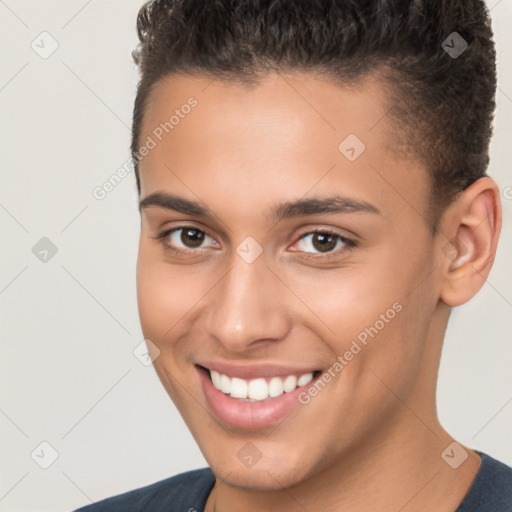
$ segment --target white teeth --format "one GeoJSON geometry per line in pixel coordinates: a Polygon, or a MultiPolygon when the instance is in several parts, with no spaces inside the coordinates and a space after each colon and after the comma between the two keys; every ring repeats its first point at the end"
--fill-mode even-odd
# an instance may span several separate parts
{"type": "Polygon", "coordinates": [[[299,377],[299,378],[297,381],[297,386],[299,387],[308,384],[313,378],[313,373],[310,372],[299,377]]]}
{"type": "MultiPolygon", "coordinates": [[[[248,385],[246,381],[242,379],[238,378],[231,378],[231,396],[235,398],[247,398],[248,392],[248,385]]],[[[253,398],[255,397],[250,397],[253,398]]]]}
{"type": "Polygon", "coordinates": [[[297,386],[297,377],[293,375],[288,375],[284,381],[283,387],[285,392],[290,392],[294,390],[297,386]]]}
{"type": "Polygon", "coordinates": [[[214,370],[210,370],[210,374],[215,388],[219,389],[221,388],[220,383],[220,373],[214,370]]]}
{"type": "Polygon", "coordinates": [[[249,402],[259,401],[280,396],[285,392],[288,393],[296,389],[309,383],[313,378],[313,373],[309,372],[298,377],[294,375],[289,375],[284,379],[277,377],[272,377],[268,383],[264,378],[258,378],[247,381],[243,379],[235,377],[231,378],[214,370],[210,370],[211,379],[215,388],[234,398],[242,399],[249,402]]]}
{"type": "Polygon", "coordinates": [[[254,379],[249,382],[248,389],[248,397],[255,400],[265,400],[268,396],[268,385],[264,378],[257,378],[259,379],[254,379]]]}
{"type": "Polygon", "coordinates": [[[220,390],[226,394],[230,394],[231,390],[231,379],[227,376],[223,374],[220,374],[220,390]]]}
{"type": "Polygon", "coordinates": [[[283,383],[282,379],[278,377],[275,377],[270,380],[269,385],[269,396],[271,397],[275,397],[279,396],[284,393],[283,383]]]}

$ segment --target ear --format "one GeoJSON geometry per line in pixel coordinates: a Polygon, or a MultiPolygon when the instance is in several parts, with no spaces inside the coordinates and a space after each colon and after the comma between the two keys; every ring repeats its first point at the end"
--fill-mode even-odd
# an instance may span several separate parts
{"type": "Polygon", "coordinates": [[[440,242],[441,248],[441,265],[443,274],[440,299],[450,306],[458,306],[470,300],[480,289],[486,281],[493,263],[497,247],[502,221],[502,215],[499,189],[496,183],[490,178],[485,177],[478,180],[462,192],[444,213],[441,224],[440,242]]]}

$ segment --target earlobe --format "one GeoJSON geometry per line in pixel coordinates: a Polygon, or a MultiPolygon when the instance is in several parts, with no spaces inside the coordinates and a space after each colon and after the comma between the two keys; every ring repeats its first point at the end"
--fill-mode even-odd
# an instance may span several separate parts
{"type": "Polygon", "coordinates": [[[469,300],[478,292],[485,282],[490,272],[495,255],[500,232],[502,219],[499,189],[494,181],[489,178],[481,178],[461,193],[455,202],[446,212],[443,221],[443,234],[448,237],[449,241],[441,244],[441,263],[444,275],[440,299],[451,306],[457,306],[463,304],[469,300]]]}

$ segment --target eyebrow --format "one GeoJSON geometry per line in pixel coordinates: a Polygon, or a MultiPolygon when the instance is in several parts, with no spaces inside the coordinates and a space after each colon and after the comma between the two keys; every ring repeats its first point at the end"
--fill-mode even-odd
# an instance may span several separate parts
{"type": "MultiPolygon", "coordinates": [[[[272,222],[277,222],[281,220],[298,216],[325,214],[370,213],[377,214],[381,213],[379,209],[373,205],[367,202],[337,195],[327,197],[302,199],[283,203],[271,207],[265,216],[272,222]]],[[[201,217],[210,219],[214,217],[210,210],[204,207],[198,202],[192,201],[176,195],[164,193],[159,191],[151,194],[139,202],[139,210],[154,206],[176,211],[187,215],[201,217]]]]}

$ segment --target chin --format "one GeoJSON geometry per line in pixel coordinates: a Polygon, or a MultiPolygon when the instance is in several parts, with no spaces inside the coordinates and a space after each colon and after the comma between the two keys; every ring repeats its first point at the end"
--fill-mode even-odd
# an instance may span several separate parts
{"type": "Polygon", "coordinates": [[[275,491],[294,486],[298,484],[305,478],[304,472],[304,466],[301,467],[302,472],[299,474],[296,467],[287,466],[283,465],[281,459],[281,465],[269,464],[266,465],[261,461],[251,468],[243,468],[238,464],[234,467],[230,464],[220,465],[210,465],[215,475],[225,483],[233,487],[251,491],[275,491]]]}
{"type": "Polygon", "coordinates": [[[285,476],[279,473],[268,472],[264,469],[257,470],[253,469],[233,471],[225,476],[224,482],[234,487],[250,491],[260,492],[263,491],[275,491],[295,485],[297,483],[289,474],[285,476]]]}

